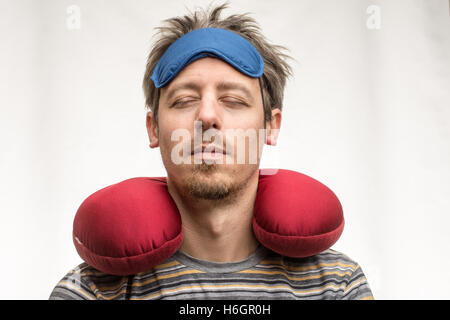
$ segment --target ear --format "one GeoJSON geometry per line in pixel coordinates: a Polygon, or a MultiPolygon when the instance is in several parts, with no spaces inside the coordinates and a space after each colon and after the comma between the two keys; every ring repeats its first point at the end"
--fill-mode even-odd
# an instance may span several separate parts
{"type": "Polygon", "coordinates": [[[279,132],[281,124],[281,117],[282,119],[281,110],[277,108],[272,110],[272,120],[266,122],[266,144],[269,145],[275,146],[277,142],[279,132]]]}
{"type": "Polygon", "coordinates": [[[146,116],[146,123],[147,131],[150,143],[150,148],[154,148],[159,146],[159,138],[158,140],[159,135],[158,128],[156,124],[154,123],[153,118],[153,112],[149,111],[146,116]]]}

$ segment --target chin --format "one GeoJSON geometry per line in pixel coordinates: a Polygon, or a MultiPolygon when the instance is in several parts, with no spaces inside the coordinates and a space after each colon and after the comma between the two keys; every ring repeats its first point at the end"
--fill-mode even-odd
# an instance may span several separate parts
{"type": "Polygon", "coordinates": [[[236,175],[226,171],[220,165],[214,164],[209,165],[205,163],[194,165],[191,175],[186,181],[187,186],[190,194],[196,198],[212,200],[219,200],[227,198],[233,191],[239,183],[236,179],[236,175]]]}
{"type": "Polygon", "coordinates": [[[233,183],[230,181],[223,181],[228,179],[214,177],[216,178],[201,177],[201,175],[196,175],[191,179],[187,182],[188,184],[189,193],[193,196],[197,198],[211,200],[221,200],[227,198],[230,194],[233,189],[233,183]]]}

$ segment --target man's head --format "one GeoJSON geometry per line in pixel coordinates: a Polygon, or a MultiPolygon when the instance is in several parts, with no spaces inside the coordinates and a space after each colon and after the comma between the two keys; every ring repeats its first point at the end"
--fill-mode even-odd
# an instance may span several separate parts
{"type": "MultiPolygon", "coordinates": [[[[147,128],[152,147],[160,146],[163,162],[167,170],[169,179],[182,190],[198,198],[214,200],[224,199],[244,188],[249,178],[258,169],[261,146],[258,142],[265,138],[261,130],[266,126],[269,132],[280,128],[283,92],[287,76],[291,73],[289,65],[282,59],[286,57],[281,51],[282,47],[269,44],[262,35],[256,22],[246,14],[234,15],[221,19],[219,14],[227,6],[223,5],[209,11],[195,12],[185,16],[166,20],[167,25],[159,28],[159,36],[149,56],[143,84],[147,107],[151,110],[147,116],[147,128]],[[174,42],[191,31],[205,28],[218,28],[232,31],[249,41],[260,54],[264,63],[264,71],[261,82],[241,72],[222,60],[211,57],[205,57],[188,64],[170,81],[158,89],[151,79],[153,71],[163,55],[174,42]],[[207,159],[205,154],[200,154],[200,162],[195,162],[193,151],[200,135],[200,146],[211,145],[222,148],[225,154],[216,151],[212,159],[207,159]],[[236,139],[237,130],[245,135],[246,146],[243,155],[236,139]],[[251,161],[250,148],[252,143],[258,146],[256,161],[251,161]],[[245,156],[245,164],[238,163],[237,157],[245,156]],[[190,152],[179,157],[180,148],[190,152]],[[174,154],[179,161],[174,160],[174,154]]],[[[272,137],[268,137],[266,143],[275,144],[272,137]]]]}
{"type": "Polygon", "coordinates": [[[158,113],[158,90],[150,78],[157,63],[172,43],[184,35],[194,30],[205,28],[220,28],[232,31],[242,36],[255,46],[261,55],[264,61],[264,72],[263,76],[265,107],[265,117],[266,121],[271,121],[271,109],[278,109],[282,110],[283,95],[287,77],[291,75],[291,68],[285,60],[290,57],[283,52],[286,49],[282,46],[270,44],[262,33],[259,26],[256,21],[247,14],[235,14],[221,19],[221,12],[228,7],[225,3],[209,10],[201,10],[193,12],[181,17],[176,17],[165,20],[165,25],[157,28],[156,40],[148,57],[146,69],[143,81],[143,88],[146,100],[146,107],[153,111],[154,119],[157,125],[158,113]]]}

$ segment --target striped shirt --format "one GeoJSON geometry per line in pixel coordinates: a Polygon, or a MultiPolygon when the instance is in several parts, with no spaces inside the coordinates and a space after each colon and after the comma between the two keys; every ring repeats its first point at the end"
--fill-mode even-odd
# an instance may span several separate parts
{"type": "Polygon", "coordinates": [[[186,254],[179,250],[170,258],[163,263],[145,272],[129,276],[116,276],[103,273],[83,263],[68,273],[56,286],[50,296],[50,300],[67,299],[79,299],[108,300],[112,299],[129,300],[178,299],[209,299],[213,300],[238,299],[264,300],[313,299],[373,299],[372,293],[361,267],[345,255],[331,249],[314,256],[306,258],[288,258],[275,253],[260,245],[253,255],[242,261],[230,263],[222,263],[200,260],[186,254]]]}

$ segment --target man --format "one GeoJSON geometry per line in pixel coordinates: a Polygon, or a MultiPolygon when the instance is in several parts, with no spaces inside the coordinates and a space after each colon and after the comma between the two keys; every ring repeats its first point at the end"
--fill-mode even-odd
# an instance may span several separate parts
{"type": "Polygon", "coordinates": [[[143,84],[148,112],[146,122],[151,148],[159,147],[164,165],[167,171],[167,188],[181,215],[184,237],[180,250],[165,262],[148,271],[126,277],[107,275],[83,263],[67,274],[52,292],[50,299],[373,299],[366,279],[359,265],[340,253],[331,249],[310,258],[291,258],[280,256],[259,244],[252,231],[251,221],[258,184],[258,171],[261,152],[261,139],[271,146],[276,144],[277,132],[280,128],[283,94],[286,78],[292,73],[281,47],[269,44],[262,35],[256,22],[246,14],[229,16],[223,19],[219,16],[226,5],[221,5],[209,11],[198,11],[185,16],[167,20],[149,56],[143,84]],[[236,132],[255,133],[244,137],[247,143],[238,145],[235,141],[241,137],[236,132]],[[188,133],[187,138],[179,142],[179,133],[188,133]],[[251,154],[256,143],[257,150],[256,156],[251,154]],[[207,55],[202,51],[205,46],[209,47],[207,55]],[[199,55],[193,52],[200,48],[199,55]],[[188,150],[188,154],[178,152],[188,150]]]}

